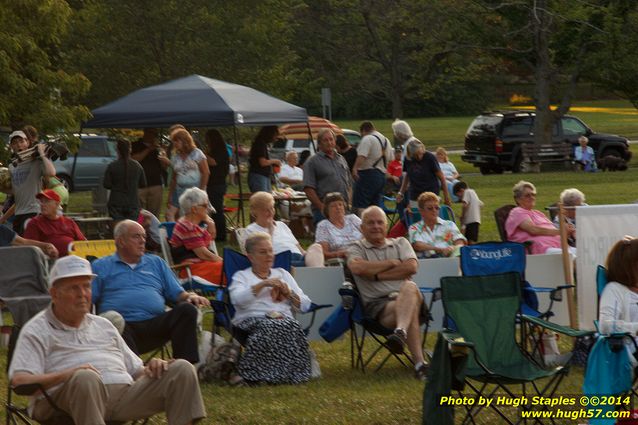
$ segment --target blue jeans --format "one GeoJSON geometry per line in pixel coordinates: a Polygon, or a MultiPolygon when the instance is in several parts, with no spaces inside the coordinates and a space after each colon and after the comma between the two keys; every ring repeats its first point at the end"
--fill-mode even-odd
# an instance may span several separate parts
{"type": "Polygon", "coordinates": [[[381,202],[386,180],[385,174],[376,168],[374,169],[359,170],[359,179],[354,183],[353,203],[353,208],[366,208],[370,206],[378,206],[381,202]]]}
{"type": "Polygon", "coordinates": [[[268,192],[269,194],[272,190],[272,187],[270,177],[267,177],[260,174],[254,173],[248,173],[248,185],[251,192],[254,193],[260,191],[268,192]]]}

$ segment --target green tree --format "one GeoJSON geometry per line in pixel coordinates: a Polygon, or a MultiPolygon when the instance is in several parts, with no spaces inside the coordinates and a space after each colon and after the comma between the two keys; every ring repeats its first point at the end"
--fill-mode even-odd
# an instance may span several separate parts
{"type": "Polygon", "coordinates": [[[76,3],[76,23],[74,31],[67,43],[69,53],[68,64],[86,73],[94,84],[86,102],[92,107],[96,107],[142,87],[193,74],[199,74],[218,79],[246,85],[290,99],[299,83],[299,74],[294,66],[298,58],[289,46],[294,23],[290,20],[298,0],[247,0],[239,2],[230,2],[218,0],[141,0],[133,2],[126,0],[89,0],[76,3]]]}
{"type": "Polygon", "coordinates": [[[429,113],[427,105],[442,95],[450,97],[461,95],[450,90],[453,85],[466,85],[485,79],[492,61],[469,54],[471,48],[465,48],[471,37],[459,16],[460,11],[467,12],[473,5],[460,1],[435,2],[424,0],[307,0],[305,8],[300,10],[299,17],[301,21],[296,46],[305,61],[311,63],[318,83],[331,87],[336,98],[340,97],[352,104],[358,99],[364,102],[362,112],[368,116],[387,116],[389,112],[396,118],[409,114],[429,113]]]}
{"type": "Polygon", "coordinates": [[[618,1],[612,6],[617,9],[615,13],[606,15],[603,24],[604,31],[598,34],[599,42],[605,46],[589,58],[586,72],[589,78],[620,96],[629,100],[638,109],[638,81],[635,77],[638,73],[638,63],[635,58],[638,51],[638,6],[635,2],[627,1],[618,1]]]}
{"type": "Polygon", "coordinates": [[[547,0],[487,1],[480,2],[483,8],[482,14],[476,16],[478,22],[490,21],[490,25],[476,27],[484,51],[492,53],[504,62],[512,65],[510,69],[526,70],[526,75],[534,81],[534,98],[536,113],[534,135],[535,143],[551,143],[553,124],[569,111],[577,84],[585,77],[591,58],[609,47],[602,36],[605,18],[622,16],[626,11],[614,6],[615,2],[603,0],[585,2],[581,1],[547,0]],[[558,102],[558,107],[551,109],[552,102],[558,102]]]}
{"type": "Polygon", "coordinates": [[[0,94],[0,122],[16,128],[28,123],[37,126],[42,133],[64,129],[77,129],[80,121],[88,116],[88,111],[78,100],[89,89],[90,84],[86,77],[80,73],[73,73],[61,65],[61,55],[60,46],[70,25],[71,10],[66,2],[62,0],[0,0],[0,86],[2,90],[0,94]]]}

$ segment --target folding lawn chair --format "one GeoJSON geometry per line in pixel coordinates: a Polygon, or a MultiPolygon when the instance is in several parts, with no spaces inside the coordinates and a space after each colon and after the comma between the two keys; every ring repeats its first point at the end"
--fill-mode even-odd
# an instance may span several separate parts
{"type": "MultiPolygon", "coordinates": [[[[338,291],[342,298],[347,297],[349,314],[350,330],[351,362],[351,367],[358,369],[365,373],[366,367],[385,349],[387,352],[381,361],[374,370],[375,372],[381,369],[392,356],[400,363],[405,366],[413,365],[414,363],[410,355],[406,352],[398,354],[390,350],[387,340],[388,337],[394,333],[394,329],[385,327],[376,320],[366,317],[363,313],[363,304],[355,283],[351,277],[346,277],[346,281],[350,282],[351,288],[343,287],[338,291]],[[370,335],[377,344],[372,352],[366,358],[364,355],[364,350],[366,335],[370,335]]],[[[429,293],[433,293],[429,305],[428,311],[424,320],[426,324],[423,342],[425,345],[425,338],[429,323],[432,319],[430,313],[432,304],[438,297],[435,291],[439,291],[432,288],[419,288],[423,295],[429,293]]],[[[345,273],[346,276],[351,276],[351,273],[345,273]]]]}
{"type": "Polygon", "coordinates": [[[523,343],[526,348],[530,341],[529,353],[540,358],[540,352],[543,333],[546,329],[574,338],[581,338],[591,335],[591,331],[583,331],[552,323],[547,321],[554,315],[552,309],[553,303],[562,301],[562,290],[572,287],[574,285],[561,285],[554,288],[533,286],[525,279],[526,259],[525,248],[523,244],[512,242],[486,242],[462,247],[460,259],[462,275],[467,276],[477,276],[511,272],[517,273],[522,292],[522,298],[521,313],[528,319],[523,323],[522,330],[523,335],[530,338],[523,338],[523,343]],[[539,310],[538,293],[544,293],[549,295],[549,301],[547,309],[543,311],[539,310]]]}
{"type": "MultiPolygon", "coordinates": [[[[508,411],[503,406],[493,403],[488,406],[507,423],[514,424],[522,421],[519,409],[527,410],[536,409],[548,410],[547,406],[532,406],[529,391],[533,390],[532,396],[553,397],[561,382],[568,372],[568,368],[561,366],[545,369],[523,352],[516,339],[516,323],[520,313],[521,295],[520,277],[516,272],[495,275],[448,277],[441,278],[442,298],[445,314],[453,319],[458,331],[442,331],[439,337],[444,338],[444,345],[437,344],[437,350],[434,355],[435,359],[456,358],[457,369],[455,376],[463,382],[456,387],[460,397],[495,399],[494,394],[503,392],[512,400],[527,394],[530,402],[508,411]],[[463,386],[467,387],[474,394],[463,394],[463,386]],[[520,386],[521,392],[517,394],[510,386],[520,386]],[[549,379],[542,386],[537,380],[545,378],[549,379]],[[442,353],[450,347],[451,353],[442,353]]],[[[424,397],[424,416],[431,418],[440,412],[439,396],[450,395],[451,388],[441,386],[444,377],[453,373],[450,368],[432,364],[424,397]]],[[[462,423],[475,423],[475,419],[486,406],[464,405],[466,415],[462,423]]]]}
{"type": "Polygon", "coordinates": [[[115,241],[111,239],[107,239],[105,240],[97,240],[73,241],[69,243],[68,251],[70,255],[75,255],[90,261],[110,255],[114,254],[116,251],[115,241]]]}
{"type": "MultiPolygon", "coordinates": [[[[246,336],[242,334],[240,330],[232,325],[231,321],[235,311],[230,299],[229,292],[233,277],[236,272],[249,268],[251,264],[248,258],[244,255],[231,249],[224,248],[223,255],[223,269],[227,284],[217,294],[217,299],[210,301],[215,313],[214,324],[214,331],[218,334],[222,327],[227,330],[231,336],[243,344],[246,336]]],[[[285,251],[275,255],[273,268],[282,268],[288,271],[291,270],[291,251],[285,251]]],[[[303,330],[307,336],[314,323],[316,311],[325,308],[333,306],[331,305],[318,305],[312,302],[309,310],[301,313],[308,314],[312,314],[310,322],[303,330]]]]}
{"type": "Polygon", "coordinates": [[[574,285],[562,285],[555,288],[533,286],[525,280],[526,262],[526,252],[523,244],[512,242],[485,242],[461,247],[460,261],[462,274],[466,276],[475,276],[511,272],[518,272],[523,290],[523,299],[522,312],[527,315],[547,319],[554,315],[552,311],[553,303],[562,301],[562,290],[572,287],[574,285]],[[545,311],[539,311],[538,293],[549,293],[549,305],[545,311]]]}
{"type": "Polygon", "coordinates": [[[388,218],[388,228],[392,228],[396,222],[398,218],[398,208],[396,205],[396,197],[392,197],[384,195],[381,200],[379,205],[388,218]],[[390,205],[394,204],[394,206],[390,205]]]}
{"type": "MultiPolygon", "coordinates": [[[[405,218],[407,227],[421,220],[421,216],[417,208],[405,208],[405,218]]],[[[439,215],[440,219],[451,221],[455,221],[455,217],[452,208],[444,204],[440,204],[439,215]]]]}
{"type": "MultiPolygon", "coordinates": [[[[171,249],[169,242],[175,223],[173,222],[164,222],[160,224],[159,234],[160,232],[160,245],[163,258],[174,272],[181,285],[188,291],[192,291],[210,299],[214,299],[217,291],[220,287],[220,285],[192,274],[188,264],[175,265],[173,259],[171,249]],[[187,277],[183,278],[179,278],[179,270],[185,269],[187,273],[187,277]]],[[[222,276],[220,276],[219,282],[222,282],[222,276]]],[[[211,246],[215,243],[212,241],[211,246]]]]}

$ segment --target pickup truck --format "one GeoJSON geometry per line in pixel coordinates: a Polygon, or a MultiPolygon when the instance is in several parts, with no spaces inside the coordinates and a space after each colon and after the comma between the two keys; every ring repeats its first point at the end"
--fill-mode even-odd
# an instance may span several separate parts
{"type": "MultiPolygon", "coordinates": [[[[479,168],[482,174],[501,173],[506,170],[520,172],[522,157],[521,146],[526,143],[534,143],[533,127],[535,116],[534,112],[518,110],[509,111],[486,112],[476,117],[467,130],[465,138],[465,153],[461,157],[463,161],[470,163],[479,168]]],[[[552,136],[552,143],[571,143],[574,147],[578,145],[578,138],[583,135],[588,136],[589,144],[595,152],[597,160],[608,155],[618,156],[629,162],[631,155],[627,138],[615,135],[596,133],[579,119],[573,116],[565,115],[555,123],[552,136]]]]}

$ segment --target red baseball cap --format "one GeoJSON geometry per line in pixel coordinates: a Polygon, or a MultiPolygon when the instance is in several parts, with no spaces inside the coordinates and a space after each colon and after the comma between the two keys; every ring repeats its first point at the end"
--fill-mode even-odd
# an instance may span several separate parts
{"type": "Polygon", "coordinates": [[[36,195],[37,199],[41,200],[44,198],[48,199],[53,200],[59,203],[61,202],[61,199],[58,193],[51,189],[46,189],[36,195]]]}

